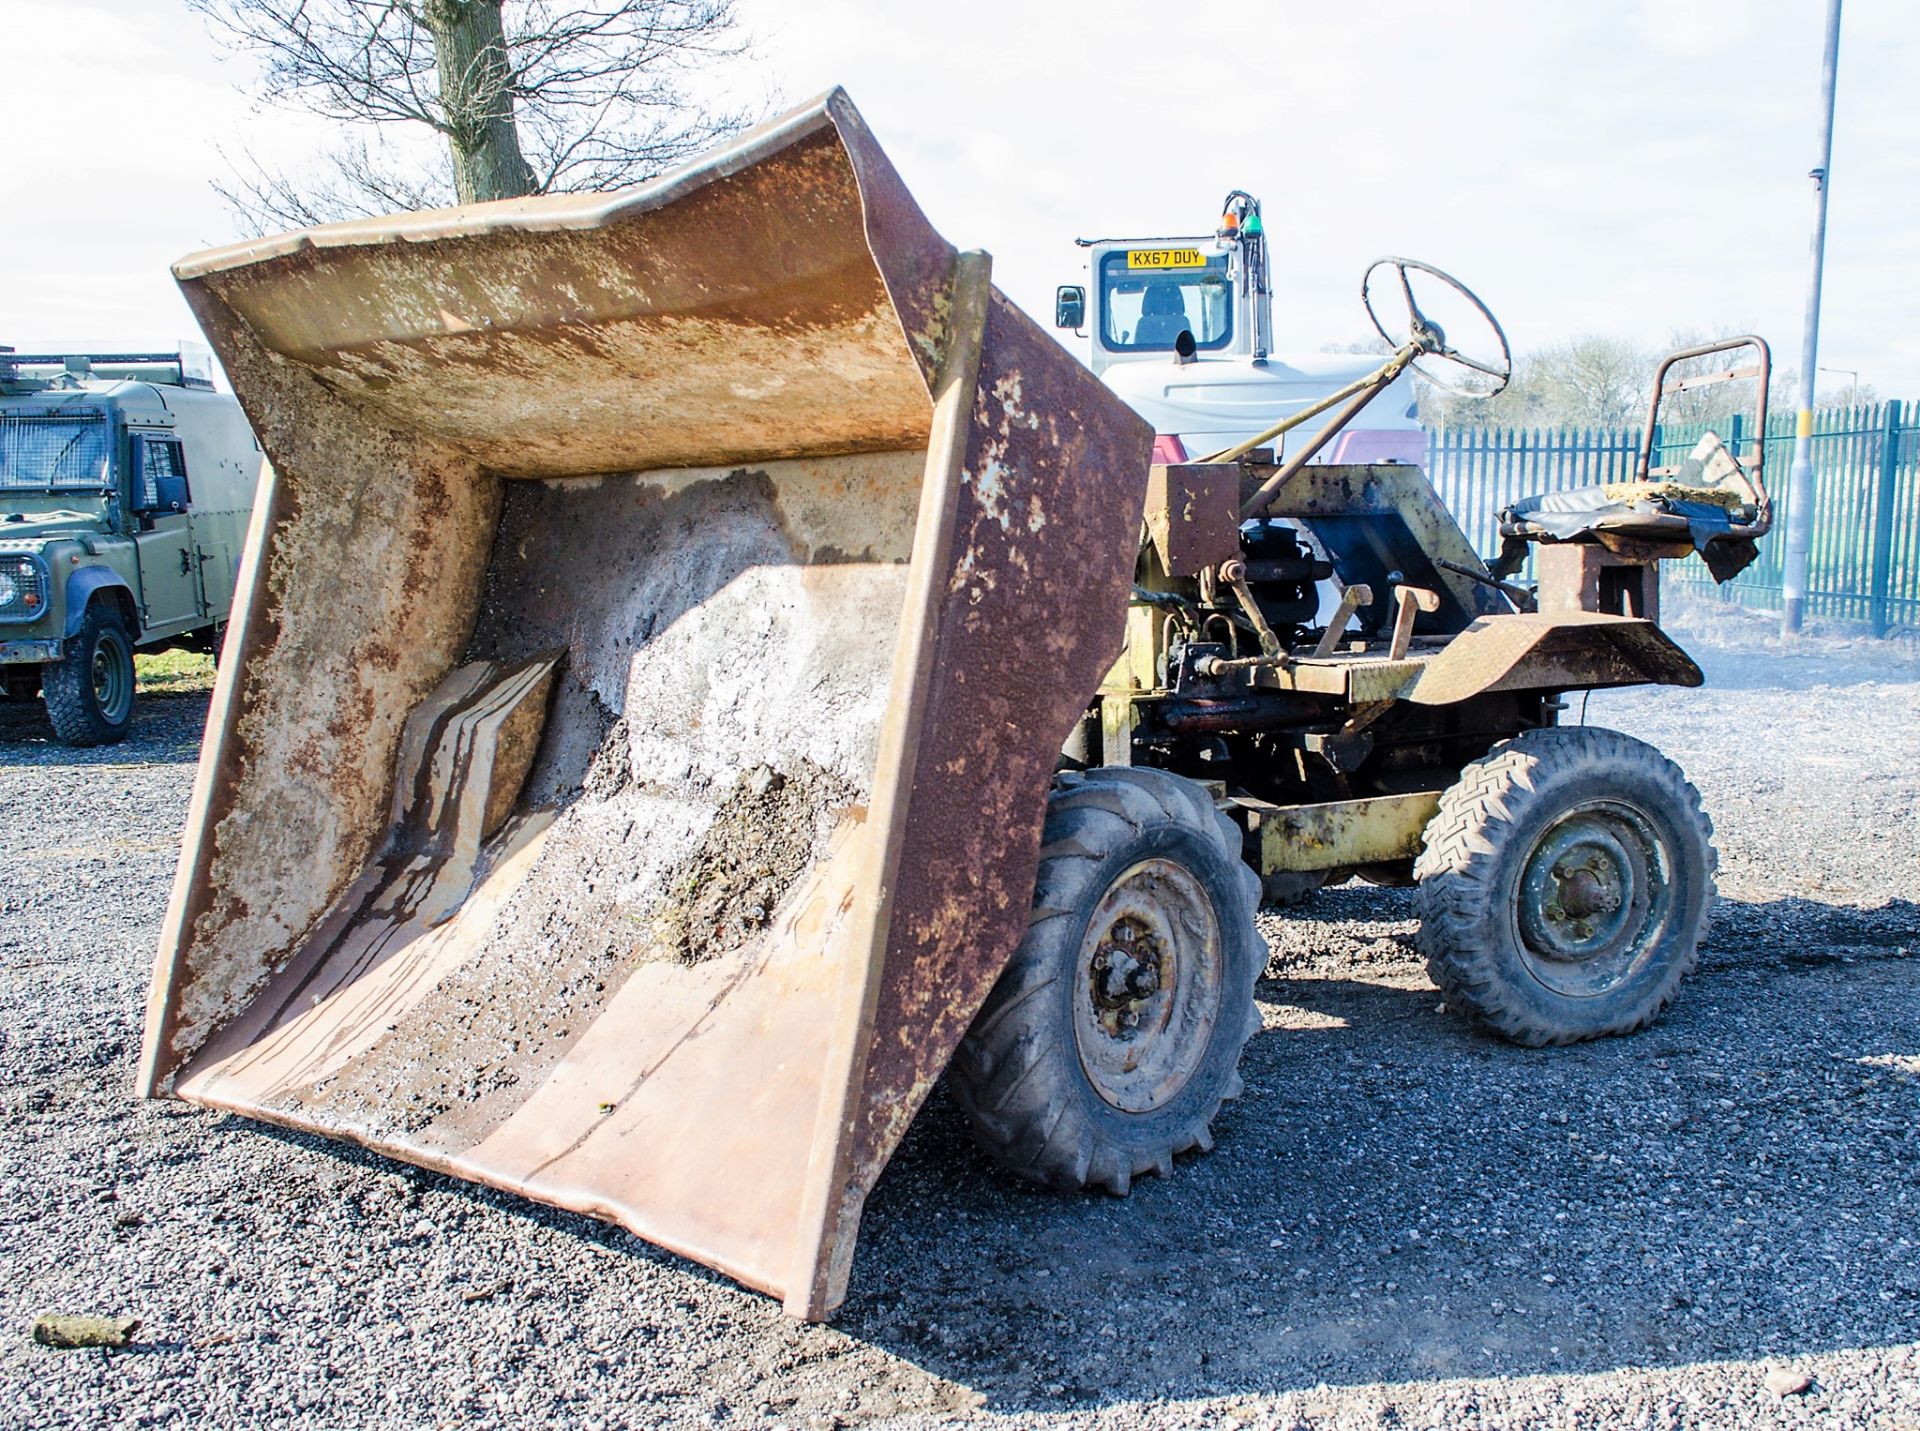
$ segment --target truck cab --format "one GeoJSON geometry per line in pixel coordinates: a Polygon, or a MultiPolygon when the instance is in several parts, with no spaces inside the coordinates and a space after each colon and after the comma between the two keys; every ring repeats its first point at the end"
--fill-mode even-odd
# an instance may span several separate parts
{"type": "MultiPolygon", "coordinates": [[[[1076,241],[1088,254],[1088,285],[1063,285],[1056,294],[1056,325],[1082,332],[1090,341],[1089,364],[1104,383],[1156,428],[1156,462],[1196,460],[1246,440],[1370,373],[1380,360],[1373,354],[1317,353],[1275,354],[1265,238],[1257,199],[1237,190],[1224,203],[1220,226],[1212,235],[1076,241]]],[[[1424,462],[1425,440],[1417,420],[1411,378],[1403,375],[1317,456],[1324,462],[1424,462]]],[[[1290,451],[1315,439],[1323,423],[1310,421],[1286,435],[1290,451]]]]}
{"type": "Polygon", "coordinates": [[[0,348],[0,682],[11,699],[44,698],[56,735],[66,744],[94,745],[123,739],[133,719],[133,651],[181,646],[213,652],[232,603],[237,563],[264,459],[235,398],[214,391],[209,363],[197,367],[194,354],[22,355],[0,348]]]}

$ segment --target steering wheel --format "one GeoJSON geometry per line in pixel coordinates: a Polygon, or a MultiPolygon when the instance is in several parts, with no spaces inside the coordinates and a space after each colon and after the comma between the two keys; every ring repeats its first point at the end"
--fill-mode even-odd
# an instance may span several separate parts
{"type": "Polygon", "coordinates": [[[1415,260],[1390,256],[1374,260],[1363,277],[1362,298],[1369,317],[1380,336],[1397,347],[1409,341],[1420,350],[1410,365],[1427,380],[1447,393],[1474,398],[1489,398],[1506,389],[1512,374],[1512,353],[1500,324],[1483,302],[1460,282],[1434,266],[1415,260]],[[1434,296],[1444,297],[1444,289],[1450,289],[1468,304],[1465,315],[1483,320],[1498,348],[1497,358],[1480,334],[1473,357],[1453,346],[1445,330],[1424,313],[1414,293],[1413,273],[1425,274],[1445,287],[1434,296]],[[1392,270],[1407,312],[1405,338],[1395,338],[1374,307],[1372,288],[1376,273],[1384,267],[1392,270]]]}

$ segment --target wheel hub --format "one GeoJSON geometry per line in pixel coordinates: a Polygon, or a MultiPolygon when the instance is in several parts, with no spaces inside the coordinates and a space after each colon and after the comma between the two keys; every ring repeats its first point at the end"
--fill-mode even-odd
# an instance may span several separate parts
{"type": "Polygon", "coordinates": [[[1612,913],[1623,901],[1613,870],[1583,866],[1570,869],[1563,865],[1555,868],[1554,877],[1560,883],[1559,904],[1568,916],[1577,920],[1585,920],[1596,914],[1612,913]]]}
{"type": "Polygon", "coordinates": [[[1164,952],[1148,927],[1136,919],[1129,917],[1116,921],[1095,952],[1092,965],[1093,996],[1102,1026],[1114,1037],[1127,1038],[1139,1027],[1143,1007],[1162,988],[1164,952]]]}
{"type": "Polygon", "coordinates": [[[102,716],[108,721],[117,723],[124,720],[131,702],[132,690],[127,668],[129,663],[127,652],[109,630],[96,637],[89,665],[89,675],[96,704],[102,716]]]}
{"type": "Polygon", "coordinates": [[[1121,872],[1095,907],[1082,941],[1074,999],[1074,1029],[1080,1060],[1094,1090],[1109,1104],[1128,1112],[1148,1112],[1169,1102],[1184,1087],[1203,1059],[1222,997],[1223,963],[1220,928],[1205,888],[1187,868],[1171,860],[1150,859],[1121,872]]]}
{"type": "Polygon", "coordinates": [[[1643,814],[1620,802],[1603,801],[1572,810],[1544,832],[1524,863],[1517,893],[1517,918],[1524,951],[1537,977],[1559,992],[1579,995],[1603,992],[1631,974],[1664,926],[1671,903],[1671,859],[1663,839],[1643,814]]]}

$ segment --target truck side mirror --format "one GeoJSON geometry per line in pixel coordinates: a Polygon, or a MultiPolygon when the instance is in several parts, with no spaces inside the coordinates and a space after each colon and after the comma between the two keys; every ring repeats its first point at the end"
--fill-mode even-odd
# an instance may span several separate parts
{"type": "Polygon", "coordinates": [[[1086,295],[1083,287],[1071,285],[1057,287],[1056,296],[1055,323],[1057,328],[1077,330],[1084,326],[1085,318],[1086,295]]]}

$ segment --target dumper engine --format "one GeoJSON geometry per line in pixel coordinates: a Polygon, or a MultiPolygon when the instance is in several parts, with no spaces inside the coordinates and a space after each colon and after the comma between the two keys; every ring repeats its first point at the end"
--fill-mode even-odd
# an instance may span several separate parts
{"type": "Polygon", "coordinates": [[[1245,579],[1266,621],[1287,649],[1309,643],[1320,634],[1310,629],[1320,607],[1317,583],[1333,576],[1332,563],[1317,556],[1300,538],[1299,530],[1288,524],[1268,519],[1245,524],[1240,530],[1240,545],[1245,567],[1245,579]]]}
{"type": "Polygon", "coordinates": [[[1307,543],[1297,528],[1283,521],[1258,519],[1239,528],[1240,577],[1268,632],[1262,633],[1234,590],[1220,581],[1201,581],[1193,597],[1155,593],[1155,602],[1169,618],[1160,681],[1168,696],[1145,707],[1134,741],[1152,748],[1154,763],[1203,775],[1247,767],[1250,758],[1268,754],[1262,733],[1300,730],[1326,720],[1325,703],[1296,693],[1250,687],[1242,664],[1276,642],[1280,652],[1295,653],[1311,647],[1323,632],[1315,624],[1320,605],[1319,583],[1331,577],[1334,566],[1307,543]]]}
{"type": "MultiPolygon", "coordinates": [[[[1319,585],[1335,575],[1336,564],[1309,533],[1289,519],[1263,518],[1238,526],[1239,561],[1221,563],[1195,577],[1168,577],[1151,555],[1144,558],[1134,599],[1153,608],[1154,633],[1135,632],[1154,646],[1153,694],[1135,703],[1130,759],[1280,803],[1324,801],[1398,792],[1434,769],[1457,769],[1484,751],[1486,741],[1549,720],[1537,693],[1490,695],[1466,712],[1401,703],[1355,722],[1353,706],[1323,692],[1284,686],[1266,674],[1293,661],[1319,659],[1351,644],[1383,656],[1393,603],[1369,601],[1358,610],[1345,605],[1332,618],[1345,634],[1329,641],[1319,585]]],[[[1389,566],[1406,553],[1376,552],[1389,566]]]]}

